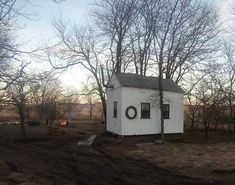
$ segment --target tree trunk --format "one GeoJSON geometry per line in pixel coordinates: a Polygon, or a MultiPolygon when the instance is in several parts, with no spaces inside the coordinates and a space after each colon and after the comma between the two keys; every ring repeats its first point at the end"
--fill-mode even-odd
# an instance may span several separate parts
{"type": "MultiPolygon", "coordinates": [[[[229,101],[229,105],[230,115],[230,120],[228,124],[228,127],[230,131],[230,127],[229,123],[233,123],[233,132],[235,135],[235,123],[233,119],[233,108],[232,101],[229,101]]],[[[232,99],[230,94],[230,98],[229,96],[230,100],[232,99]]]]}
{"type": "Polygon", "coordinates": [[[195,117],[194,114],[191,120],[191,130],[194,130],[195,121],[195,117]]]}
{"type": "Polygon", "coordinates": [[[205,139],[207,142],[208,138],[208,124],[206,118],[206,106],[204,102],[203,109],[203,120],[205,132],[205,139]]]}
{"type": "Polygon", "coordinates": [[[235,122],[233,122],[233,132],[235,135],[235,122]]]}
{"type": "Polygon", "coordinates": [[[89,117],[90,120],[92,120],[93,111],[93,107],[92,106],[94,105],[90,104],[89,117]]]}
{"type": "Polygon", "coordinates": [[[161,129],[161,142],[164,143],[165,143],[164,130],[164,124],[163,109],[163,95],[162,80],[162,63],[160,60],[159,65],[159,79],[158,77],[159,83],[159,93],[160,109],[160,113],[161,129]]]}
{"type": "Polygon", "coordinates": [[[121,72],[122,62],[122,39],[120,39],[117,45],[116,52],[117,50],[116,63],[115,72],[120,73],[121,72]]]}
{"type": "Polygon", "coordinates": [[[101,97],[102,105],[104,118],[104,122],[106,125],[106,101],[104,97],[101,97]]]}
{"type": "Polygon", "coordinates": [[[27,136],[24,123],[24,115],[22,114],[20,114],[20,123],[21,135],[22,139],[28,138],[27,137],[27,136]]]}
{"type": "Polygon", "coordinates": [[[208,129],[206,120],[204,124],[205,126],[205,140],[207,143],[208,137],[208,129]]]}

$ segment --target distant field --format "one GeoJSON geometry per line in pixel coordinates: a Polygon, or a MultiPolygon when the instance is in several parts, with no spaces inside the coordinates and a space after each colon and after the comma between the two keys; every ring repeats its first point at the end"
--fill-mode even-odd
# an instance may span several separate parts
{"type": "MultiPolygon", "coordinates": [[[[57,134],[57,137],[76,137],[80,135],[81,135],[81,133],[85,134],[89,134],[95,129],[97,124],[99,125],[103,125],[101,121],[102,120],[97,120],[81,119],[83,120],[69,121],[69,126],[64,128],[65,127],[61,127],[57,126],[56,127],[59,131],[62,134],[57,134]]],[[[27,124],[25,124],[26,131],[29,138],[42,138],[47,137],[49,136],[48,127],[45,123],[40,123],[40,125],[38,126],[30,126],[27,124]]],[[[20,137],[20,127],[19,125],[11,124],[13,125],[3,124],[5,125],[0,125],[0,138],[19,139],[20,137]]],[[[58,120],[54,122],[58,124],[66,120],[58,120]]],[[[96,131],[97,132],[98,128],[96,131]]]]}

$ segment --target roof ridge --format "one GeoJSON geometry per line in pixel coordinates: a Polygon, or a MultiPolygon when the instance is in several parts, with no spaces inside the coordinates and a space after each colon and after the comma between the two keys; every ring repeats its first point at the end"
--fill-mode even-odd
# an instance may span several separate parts
{"type": "MultiPolygon", "coordinates": [[[[126,87],[139,88],[148,89],[152,89],[156,90],[159,89],[159,81],[155,79],[158,79],[158,77],[150,76],[144,76],[133,73],[114,73],[117,78],[117,79],[121,85],[121,86],[126,87]]],[[[183,89],[171,79],[163,79],[163,91],[168,91],[180,93],[185,93],[183,89]]]]}

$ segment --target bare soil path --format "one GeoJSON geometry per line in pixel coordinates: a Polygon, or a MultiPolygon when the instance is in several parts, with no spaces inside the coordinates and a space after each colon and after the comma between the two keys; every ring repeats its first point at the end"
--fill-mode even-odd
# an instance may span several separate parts
{"type": "Polygon", "coordinates": [[[1,169],[0,176],[0,184],[12,185],[26,183],[30,184],[65,185],[73,185],[77,184],[86,185],[107,185],[111,184],[116,185],[127,185],[131,184],[136,185],[154,185],[158,184],[171,185],[186,185],[201,184],[199,185],[215,184],[222,185],[221,182],[210,182],[200,179],[177,175],[172,171],[160,168],[146,160],[135,159],[128,156],[123,155],[123,153],[116,153],[106,149],[104,145],[95,144],[90,147],[76,147],[77,139],[68,138],[70,139],[56,139],[27,142],[11,142],[7,143],[1,142],[0,147],[0,157],[1,163],[5,165],[5,170],[1,169]]]}
{"type": "Polygon", "coordinates": [[[141,143],[153,141],[152,137],[142,138],[140,137],[118,138],[104,134],[104,125],[100,125],[78,124],[77,126],[64,129],[65,134],[60,136],[52,137],[46,136],[46,128],[28,128],[32,138],[25,141],[9,138],[19,130],[12,127],[4,127],[0,129],[0,185],[210,185],[235,185],[235,143],[233,137],[219,136],[218,141],[214,140],[214,143],[203,144],[195,137],[195,142],[188,139],[184,140],[184,136],[180,136],[174,139],[167,138],[169,143],[163,146],[158,144],[137,147],[135,143],[141,143]],[[77,142],[87,138],[93,134],[99,135],[92,146],[76,146],[77,142]],[[210,178],[211,175],[217,178],[210,178]]]}

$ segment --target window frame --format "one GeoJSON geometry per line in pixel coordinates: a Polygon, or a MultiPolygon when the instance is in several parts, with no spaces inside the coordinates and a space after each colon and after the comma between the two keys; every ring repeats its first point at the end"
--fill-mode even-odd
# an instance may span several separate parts
{"type": "Polygon", "coordinates": [[[113,104],[113,118],[117,118],[117,108],[118,104],[117,106],[117,101],[114,101],[113,104]]]}
{"type": "Polygon", "coordinates": [[[170,104],[164,103],[162,108],[163,108],[162,112],[163,111],[162,115],[163,113],[163,119],[170,119],[170,104]]]}
{"type": "Polygon", "coordinates": [[[140,110],[141,114],[141,119],[151,119],[151,103],[146,102],[142,102],[144,103],[141,103],[141,112],[140,110]],[[148,116],[149,117],[144,117],[142,111],[144,110],[142,109],[143,105],[146,105],[147,104],[149,108],[148,113],[149,111],[148,116]]]}

